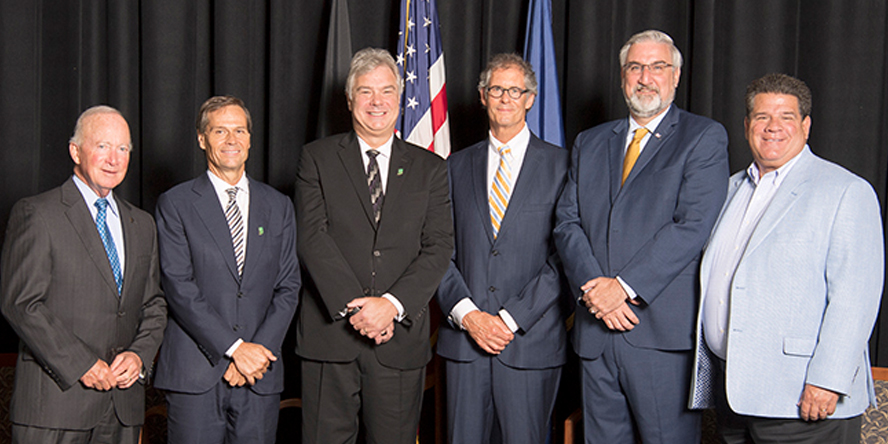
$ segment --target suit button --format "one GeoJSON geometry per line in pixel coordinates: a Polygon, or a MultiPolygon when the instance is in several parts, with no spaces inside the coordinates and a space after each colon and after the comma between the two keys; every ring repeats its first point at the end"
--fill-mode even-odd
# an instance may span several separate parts
{"type": "Polygon", "coordinates": [[[238,292],[237,294],[237,298],[243,298],[243,294],[242,292],[238,292]]]}
{"type": "Polygon", "coordinates": [[[490,286],[489,289],[490,292],[494,292],[496,291],[496,287],[492,286],[490,286]]]}
{"type": "Polygon", "coordinates": [[[373,254],[375,257],[379,257],[381,256],[381,252],[379,250],[375,250],[374,249],[373,254]]]}
{"type": "Polygon", "coordinates": [[[240,326],[238,325],[234,325],[233,327],[233,331],[238,331],[240,328],[240,326]]]}
{"type": "Polygon", "coordinates": [[[364,288],[363,290],[363,294],[369,296],[370,294],[370,289],[368,288],[364,288]]]}
{"type": "Polygon", "coordinates": [[[491,254],[494,256],[498,256],[499,254],[498,250],[493,250],[491,254]]]}
{"type": "Polygon", "coordinates": [[[117,313],[117,316],[120,318],[124,317],[127,314],[123,311],[121,311],[117,313]]]}

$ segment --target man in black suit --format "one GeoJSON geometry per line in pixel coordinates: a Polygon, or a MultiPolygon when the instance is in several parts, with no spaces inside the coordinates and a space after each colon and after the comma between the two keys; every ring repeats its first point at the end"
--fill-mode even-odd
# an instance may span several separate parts
{"type": "Polygon", "coordinates": [[[158,252],[153,218],[116,195],[112,191],[125,177],[132,147],[128,125],[118,110],[107,106],[94,106],[81,114],[68,148],[74,164],[74,175],[58,188],[21,200],[12,208],[2,253],[2,311],[21,340],[11,410],[13,443],[137,443],[144,416],[144,380],[149,372],[166,324],[166,305],[159,286],[158,252]]]}
{"type": "Polygon", "coordinates": [[[425,366],[430,359],[428,303],[447,268],[453,247],[452,229],[445,162],[436,155],[393,137],[402,83],[394,60],[387,51],[369,48],[359,51],[352,60],[346,88],[354,131],[316,141],[303,147],[296,186],[296,208],[300,259],[308,271],[297,333],[297,352],[303,359],[303,443],[354,443],[360,422],[364,422],[368,443],[414,443],[420,410],[425,366]]]}

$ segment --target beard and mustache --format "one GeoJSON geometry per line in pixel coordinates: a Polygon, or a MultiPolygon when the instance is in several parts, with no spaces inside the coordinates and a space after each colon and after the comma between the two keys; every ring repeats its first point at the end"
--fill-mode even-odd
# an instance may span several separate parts
{"type": "Polygon", "coordinates": [[[672,90],[670,97],[664,99],[661,95],[660,90],[656,85],[638,85],[634,88],[632,96],[624,96],[627,105],[633,115],[642,118],[647,118],[655,116],[670,105],[674,99],[675,89],[672,90]],[[643,91],[651,91],[657,93],[652,96],[639,96],[638,93],[643,91]]]}

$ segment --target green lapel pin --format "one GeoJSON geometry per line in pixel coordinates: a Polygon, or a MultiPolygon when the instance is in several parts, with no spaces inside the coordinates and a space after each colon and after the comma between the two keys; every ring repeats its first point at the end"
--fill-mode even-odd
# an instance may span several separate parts
{"type": "Polygon", "coordinates": [[[260,226],[259,228],[258,226],[258,232],[259,236],[262,236],[264,233],[264,227],[260,226]]]}
{"type": "Polygon", "coordinates": [[[402,176],[404,173],[404,169],[402,168],[398,168],[397,175],[398,176],[402,176]]]}

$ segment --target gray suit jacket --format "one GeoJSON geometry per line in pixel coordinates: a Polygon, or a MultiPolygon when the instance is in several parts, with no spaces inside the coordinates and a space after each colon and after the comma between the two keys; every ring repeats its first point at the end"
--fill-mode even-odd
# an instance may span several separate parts
{"type": "Polygon", "coordinates": [[[151,216],[116,196],[120,213],[125,249],[125,267],[122,293],[119,298],[110,266],[93,219],[73,180],[69,179],[60,187],[20,201],[12,208],[2,252],[2,311],[21,339],[11,413],[13,423],[49,428],[88,429],[96,425],[112,401],[120,421],[127,425],[141,425],[144,415],[144,388],[138,383],[125,390],[114,389],[104,392],[86,388],[78,381],[100,358],[110,364],[119,352],[130,351],[137,353],[147,369],[153,363],[166,323],[166,304],[159,286],[158,256],[154,222],[151,216]]]}
{"type": "MultiPolygon", "coordinates": [[[[868,182],[832,163],[815,156],[806,148],[777,191],[754,231],[738,265],[731,285],[726,377],[727,399],[733,411],[741,414],[766,417],[799,418],[797,403],[806,383],[841,393],[833,419],[859,415],[875,400],[867,344],[878,310],[883,282],[884,256],[882,225],[877,197],[868,182]]],[[[693,403],[710,386],[701,369],[711,359],[702,337],[701,320],[697,319],[697,359],[692,381],[692,407],[704,407],[693,403]]],[[[711,256],[704,254],[701,266],[702,292],[704,296],[711,271],[711,256]]],[[[746,173],[742,170],[731,178],[726,206],[731,202],[746,173]]],[[[713,230],[719,230],[720,219],[713,230]]]]}

